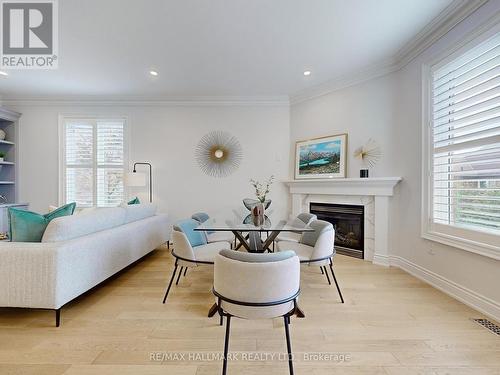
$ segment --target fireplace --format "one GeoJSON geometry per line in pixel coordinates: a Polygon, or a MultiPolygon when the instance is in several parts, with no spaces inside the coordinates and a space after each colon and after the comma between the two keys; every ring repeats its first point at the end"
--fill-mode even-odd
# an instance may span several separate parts
{"type": "Polygon", "coordinates": [[[310,213],[317,215],[318,219],[327,221],[333,224],[335,231],[335,248],[338,253],[358,258],[364,259],[364,206],[356,205],[335,204],[325,203],[316,203],[310,202],[310,213]]]}

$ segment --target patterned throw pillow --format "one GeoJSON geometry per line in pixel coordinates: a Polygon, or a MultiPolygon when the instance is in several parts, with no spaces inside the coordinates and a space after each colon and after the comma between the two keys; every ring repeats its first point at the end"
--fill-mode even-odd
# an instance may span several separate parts
{"type": "Polygon", "coordinates": [[[50,221],[58,217],[67,216],[72,215],[77,204],[73,202],[60,207],[44,215],[43,215],[30,211],[13,208],[12,207],[8,209],[10,228],[10,241],[15,242],[41,242],[45,230],[50,221]]]}

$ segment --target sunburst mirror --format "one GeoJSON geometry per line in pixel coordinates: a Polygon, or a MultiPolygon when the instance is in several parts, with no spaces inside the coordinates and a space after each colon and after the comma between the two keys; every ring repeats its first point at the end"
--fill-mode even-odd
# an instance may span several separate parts
{"type": "Polygon", "coordinates": [[[224,131],[212,131],[202,137],[197,146],[195,152],[195,156],[198,164],[204,173],[213,177],[226,177],[233,173],[240,165],[243,155],[241,146],[237,138],[229,133],[224,131]]]}

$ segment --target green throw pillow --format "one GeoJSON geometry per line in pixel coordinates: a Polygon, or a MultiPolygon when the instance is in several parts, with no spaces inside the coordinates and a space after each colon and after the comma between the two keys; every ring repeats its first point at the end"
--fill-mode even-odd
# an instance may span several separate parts
{"type": "Polygon", "coordinates": [[[72,215],[76,207],[76,203],[70,203],[60,207],[55,210],[44,215],[29,211],[13,208],[9,208],[8,210],[10,226],[10,241],[15,242],[41,242],[42,237],[46,228],[50,221],[58,217],[67,216],[72,215]]]}
{"type": "Polygon", "coordinates": [[[140,204],[140,201],[138,197],[136,197],[134,198],[127,203],[129,205],[140,204]]]}

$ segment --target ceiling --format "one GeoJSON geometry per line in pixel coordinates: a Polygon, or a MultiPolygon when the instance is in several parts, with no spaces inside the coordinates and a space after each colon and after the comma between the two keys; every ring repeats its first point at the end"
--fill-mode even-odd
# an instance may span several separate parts
{"type": "Polygon", "coordinates": [[[55,70],[7,70],[9,77],[0,76],[0,95],[5,98],[76,97],[86,96],[152,98],[215,96],[270,96],[291,95],[315,86],[356,72],[391,58],[447,7],[453,0],[173,0],[59,0],[59,68],[55,70]],[[160,76],[150,77],[149,70],[157,70],[160,76]],[[302,74],[305,70],[313,72],[308,78],[302,74]]]}

